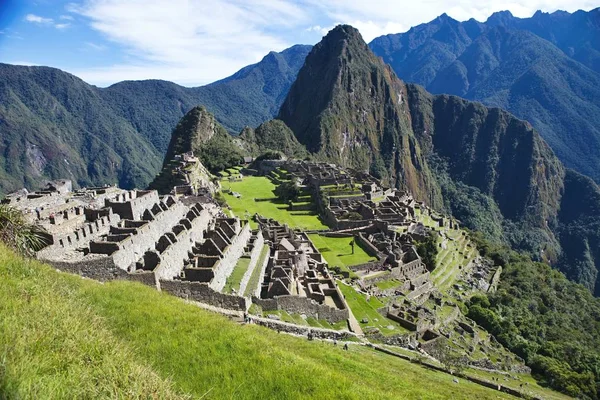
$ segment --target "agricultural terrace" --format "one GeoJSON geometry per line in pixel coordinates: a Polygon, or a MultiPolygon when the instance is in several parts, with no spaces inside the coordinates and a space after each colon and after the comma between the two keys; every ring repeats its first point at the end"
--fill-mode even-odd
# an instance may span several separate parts
{"type": "Polygon", "coordinates": [[[436,260],[436,268],[431,274],[434,285],[441,291],[447,291],[459,279],[461,270],[459,267],[465,267],[477,257],[477,251],[475,246],[470,242],[465,231],[446,228],[440,228],[430,215],[423,214],[421,211],[417,210],[416,215],[418,220],[427,226],[431,227],[442,234],[437,241],[439,251],[436,260]]]}
{"type": "MultiPolygon", "coordinates": [[[[221,182],[225,199],[235,215],[241,218],[250,218],[257,213],[264,217],[274,219],[293,228],[297,228],[305,230],[324,230],[329,228],[321,222],[316,212],[312,211],[291,211],[289,205],[281,201],[275,196],[273,192],[277,186],[267,177],[249,176],[244,176],[241,180],[237,181],[222,180],[221,182]],[[231,193],[238,193],[240,197],[236,197],[231,193]]],[[[252,227],[256,229],[256,224],[251,221],[252,227]]],[[[302,203],[306,202],[307,198],[302,198],[302,203]]]]}

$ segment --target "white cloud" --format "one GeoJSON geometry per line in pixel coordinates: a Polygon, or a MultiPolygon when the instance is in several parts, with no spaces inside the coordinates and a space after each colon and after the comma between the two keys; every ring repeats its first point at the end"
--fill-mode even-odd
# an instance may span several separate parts
{"type": "MultiPolygon", "coordinates": [[[[78,4],[72,3],[67,6],[67,12],[81,17],[107,40],[116,44],[114,51],[122,51],[123,57],[111,67],[71,71],[93,83],[104,85],[121,80],[155,78],[171,80],[184,84],[198,84],[211,82],[229,75],[244,66],[258,61],[271,50],[279,51],[299,42],[316,42],[339,22],[357,27],[367,42],[380,35],[403,32],[416,25],[430,21],[445,12],[455,19],[462,20],[472,18],[485,21],[493,12],[508,9],[517,17],[530,17],[538,8],[548,13],[561,8],[571,12],[581,8],[587,10],[597,6],[597,0],[534,0],[527,2],[508,0],[501,2],[489,0],[429,0],[419,1],[397,0],[262,0],[82,0],[78,4]]],[[[89,44],[84,44],[90,49],[95,49],[89,44]]]]}
{"type": "MultiPolygon", "coordinates": [[[[43,17],[33,14],[27,14],[24,19],[29,22],[47,26],[52,26],[57,29],[62,30],[67,28],[72,24],[68,23],[54,23],[54,19],[50,18],[43,17]]],[[[69,18],[62,18],[67,16],[62,16],[59,18],[64,20],[69,18]]]]}
{"type": "Polygon", "coordinates": [[[53,23],[53,19],[51,18],[46,18],[33,14],[28,14],[25,16],[25,20],[29,22],[48,25],[53,23]]]}
{"type": "MultiPolygon", "coordinates": [[[[120,81],[129,80],[136,80],[155,79],[171,81],[186,86],[197,86],[210,83],[216,80],[198,74],[199,69],[191,67],[160,64],[142,65],[138,65],[117,64],[107,67],[77,69],[61,68],[94,85],[105,87],[120,81]]],[[[211,68],[216,68],[229,69],[230,59],[213,61],[211,68]]]]}
{"type": "Polygon", "coordinates": [[[11,61],[13,62],[9,62],[9,64],[25,66],[38,66],[39,64],[26,61],[11,61]]]}
{"type": "Polygon", "coordinates": [[[61,20],[65,20],[72,21],[75,19],[70,15],[62,15],[59,17],[61,20]]]}
{"type": "Polygon", "coordinates": [[[368,42],[379,36],[391,33],[403,32],[407,30],[407,27],[400,23],[392,22],[393,21],[378,22],[370,20],[366,21],[360,20],[349,21],[348,23],[359,30],[364,40],[368,42]]]}
{"type": "Polygon", "coordinates": [[[85,45],[90,49],[97,51],[105,51],[107,48],[107,46],[90,42],[86,42],[85,45]]]}
{"type": "Polygon", "coordinates": [[[80,5],[70,5],[67,10],[88,18],[91,27],[101,33],[109,40],[122,46],[132,60],[129,65],[118,65],[105,72],[98,70],[82,71],[87,77],[94,77],[94,82],[105,81],[110,77],[135,78],[134,73],[140,73],[138,78],[157,77],[184,82],[210,82],[231,74],[244,66],[258,61],[271,50],[279,51],[296,43],[284,38],[287,32],[299,26],[303,26],[308,20],[308,15],[296,5],[282,0],[213,0],[208,4],[202,0],[157,0],[150,2],[143,0],[89,0],[80,5]]]}
{"type": "Polygon", "coordinates": [[[310,32],[317,32],[323,35],[325,35],[337,24],[331,24],[333,25],[327,27],[323,27],[319,25],[316,25],[306,28],[305,31],[310,32]]]}

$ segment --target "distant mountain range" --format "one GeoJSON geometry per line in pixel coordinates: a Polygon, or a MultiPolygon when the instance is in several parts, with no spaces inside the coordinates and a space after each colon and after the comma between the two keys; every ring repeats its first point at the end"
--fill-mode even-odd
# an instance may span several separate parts
{"type": "Polygon", "coordinates": [[[493,14],[484,24],[473,20],[459,22],[444,14],[432,21],[412,28],[405,33],[387,35],[374,39],[370,45],[374,52],[393,68],[401,79],[423,85],[429,92],[453,94],[491,106],[501,107],[532,123],[550,145],[565,165],[600,181],[600,8],[587,12],[579,11],[572,14],[560,11],[550,14],[538,12],[531,18],[516,18],[506,11],[493,14]]]}
{"type": "Polygon", "coordinates": [[[45,179],[66,177],[83,186],[117,183],[124,188],[146,187],[160,169],[173,129],[181,117],[192,108],[201,104],[211,111],[230,133],[238,133],[247,125],[254,127],[271,118],[276,114],[311,46],[297,45],[279,53],[271,52],[258,63],[244,68],[228,78],[203,87],[186,88],[170,82],[153,80],[122,82],[103,89],[88,84],[74,76],[56,69],[45,67],[28,67],[0,64],[0,194],[24,187],[36,187],[45,179]]]}

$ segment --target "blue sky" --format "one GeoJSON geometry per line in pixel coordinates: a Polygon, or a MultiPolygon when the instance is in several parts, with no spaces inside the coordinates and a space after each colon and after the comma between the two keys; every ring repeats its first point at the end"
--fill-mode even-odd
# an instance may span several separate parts
{"type": "Polygon", "coordinates": [[[165,79],[189,86],[202,85],[230,75],[244,66],[258,61],[271,50],[280,51],[294,44],[315,44],[330,29],[338,23],[348,23],[358,28],[367,42],[382,34],[404,32],[412,26],[429,21],[445,12],[459,21],[474,18],[483,22],[494,11],[509,10],[516,16],[527,17],[539,9],[548,13],[560,9],[572,12],[578,9],[589,10],[598,6],[597,0],[530,0],[526,2],[487,0],[432,0],[410,1],[371,0],[367,1],[343,0],[111,0],[0,0],[0,62],[27,65],[46,65],[66,70],[93,84],[106,86],[119,81],[133,79],[165,79]]]}

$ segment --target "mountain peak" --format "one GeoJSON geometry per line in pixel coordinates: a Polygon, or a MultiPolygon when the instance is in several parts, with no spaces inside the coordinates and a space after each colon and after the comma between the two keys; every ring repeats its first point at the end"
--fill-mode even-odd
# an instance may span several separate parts
{"type": "Polygon", "coordinates": [[[201,145],[207,142],[214,136],[220,133],[227,135],[225,130],[216,120],[214,116],[202,105],[198,105],[191,109],[178,123],[172,134],[171,141],[168,148],[165,162],[169,162],[176,155],[192,151],[195,152],[199,149],[201,145]]]}
{"type": "Polygon", "coordinates": [[[454,18],[450,17],[447,13],[444,13],[437,17],[438,22],[439,21],[444,22],[452,21],[457,22],[454,18]]]}
{"type": "Polygon", "coordinates": [[[499,11],[494,13],[487,19],[486,24],[495,25],[502,25],[506,24],[515,19],[515,18],[512,13],[508,10],[503,10],[505,11],[499,11]]]}
{"type": "Polygon", "coordinates": [[[330,31],[327,34],[315,47],[317,47],[333,54],[340,54],[341,50],[349,45],[350,47],[363,46],[366,50],[367,46],[358,30],[350,25],[338,25],[330,31]]]}
{"type": "Polygon", "coordinates": [[[344,24],[339,24],[332,29],[323,39],[332,38],[340,38],[338,37],[347,38],[358,38],[363,39],[359,31],[355,28],[350,25],[344,24]]]}

